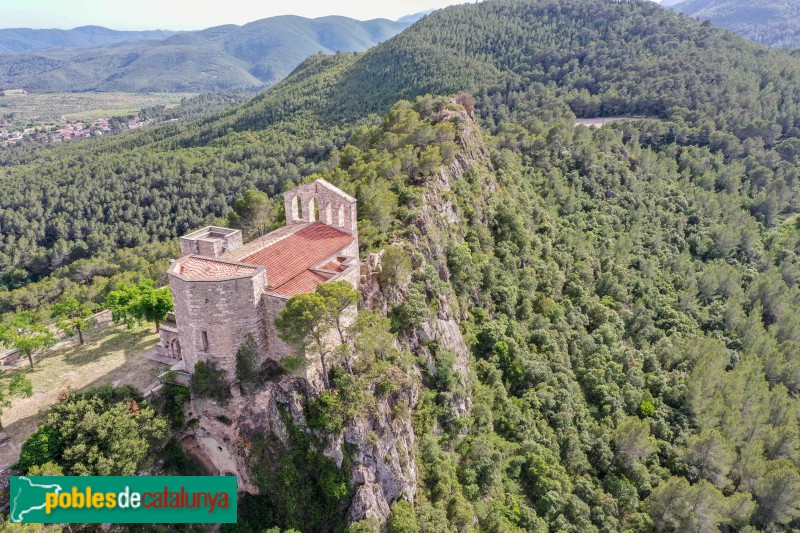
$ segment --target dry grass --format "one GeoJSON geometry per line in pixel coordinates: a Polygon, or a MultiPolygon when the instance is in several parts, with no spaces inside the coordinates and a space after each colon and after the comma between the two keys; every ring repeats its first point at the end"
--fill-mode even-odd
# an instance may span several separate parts
{"type": "Polygon", "coordinates": [[[0,97],[0,114],[13,114],[14,127],[25,127],[31,123],[36,125],[49,124],[61,124],[66,119],[92,121],[100,118],[123,117],[137,113],[143,108],[159,105],[172,106],[178,105],[183,97],[191,97],[194,93],[87,93],[44,93],[14,94],[0,97]]]}
{"type": "Polygon", "coordinates": [[[1,420],[13,444],[0,447],[0,467],[15,461],[17,457],[19,445],[38,428],[40,410],[56,402],[59,394],[69,388],[79,390],[94,386],[111,383],[115,385],[130,384],[142,389],[152,383],[160,372],[160,365],[147,359],[144,355],[153,348],[159,337],[154,333],[152,324],[147,324],[139,328],[128,330],[123,326],[111,326],[93,331],[86,336],[86,345],[80,346],[76,343],[35,358],[35,367],[31,371],[26,360],[16,368],[24,370],[33,383],[34,394],[31,398],[14,399],[12,407],[5,410],[1,420]]]}

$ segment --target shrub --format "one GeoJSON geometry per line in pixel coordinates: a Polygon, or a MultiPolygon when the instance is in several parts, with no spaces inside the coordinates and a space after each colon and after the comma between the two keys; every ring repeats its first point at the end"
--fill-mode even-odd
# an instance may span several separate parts
{"type": "Polygon", "coordinates": [[[391,509],[392,513],[387,525],[389,533],[416,533],[420,531],[420,527],[416,515],[415,509],[411,502],[404,500],[399,500],[392,504],[391,509]]]}
{"type": "MultiPolygon", "coordinates": [[[[293,423],[291,416],[285,408],[279,408],[281,418],[286,428],[286,449],[274,435],[255,434],[250,456],[250,474],[263,495],[263,499],[259,498],[257,509],[263,520],[259,525],[259,531],[270,526],[269,515],[274,516],[273,524],[278,523],[284,528],[297,528],[306,531],[344,531],[344,511],[352,494],[347,484],[347,475],[329,458],[322,453],[324,446],[319,440],[293,423]]],[[[244,520],[245,509],[239,510],[244,520]]],[[[257,522],[248,520],[252,524],[257,522]]]]}
{"type": "Polygon", "coordinates": [[[74,396],[86,399],[98,398],[103,402],[108,404],[131,401],[140,403],[145,400],[144,396],[134,385],[122,385],[117,387],[110,384],[107,384],[92,388],[83,393],[73,393],[74,396]]]}
{"type": "Polygon", "coordinates": [[[285,372],[289,374],[295,374],[300,373],[304,371],[305,361],[305,357],[296,357],[289,356],[283,357],[280,361],[280,365],[282,372],[285,372]]]}
{"type": "Polygon", "coordinates": [[[392,312],[392,324],[395,332],[403,331],[420,325],[431,316],[431,311],[426,300],[424,293],[418,289],[413,287],[407,292],[404,302],[396,307],[392,312]]]}
{"type": "Polygon", "coordinates": [[[258,348],[252,335],[248,333],[244,344],[237,350],[236,357],[236,379],[243,384],[252,384],[257,381],[258,375],[257,365],[258,357],[258,348]]]}
{"type": "Polygon", "coordinates": [[[52,460],[61,467],[66,475],[133,475],[152,460],[154,448],[166,435],[167,421],[158,415],[147,401],[138,401],[129,398],[142,396],[135,389],[123,388],[116,390],[104,387],[81,394],[74,392],[62,401],[50,407],[45,416],[43,427],[23,444],[20,466],[27,467],[52,460]]]}
{"type": "Polygon", "coordinates": [[[176,438],[172,438],[167,443],[160,454],[164,461],[164,470],[168,473],[174,475],[201,475],[202,472],[198,464],[189,456],[184,451],[180,443],[176,438]]]}
{"type": "Polygon", "coordinates": [[[347,528],[347,533],[380,533],[381,529],[380,525],[374,517],[371,517],[366,519],[354,522],[347,528]]]}
{"type": "Polygon", "coordinates": [[[21,449],[19,461],[14,467],[22,472],[28,472],[31,467],[44,464],[54,459],[60,451],[60,434],[58,430],[47,426],[40,426],[37,432],[30,436],[23,444],[21,449]]]}
{"type": "Polygon", "coordinates": [[[655,407],[652,402],[645,400],[641,402],[641,403],[638,409],[638,413],[641,418],[646,418],[652,416],[655,412],[655,407]]]}
{"type": "Polygon", "coordinates": [[[308,415],[307,419],[309,428],[322,429],[337,435],[343,428],[345,421],[343,414],[343,408],[340,396],[336,393],[329,391],[323,391],[317,398],[313,398],[309,401],[307,409],[308,415]]]}
{"type": "Polygon", "coordinates": [[[407,282],[411,274],[412,266],[409,255],[403,248],[396,246],[390,246],[385,249],[381,263],[381,271],[378,276],[380,283],[398,286],[407,282]]]}
{"type": "Polygon", "coordinates": [[[434,376],[437,388],[446,391],[454,391],[458,383],[458,377],[455,369],[456,359],[455,354],[449,351],[444,351],[436,357],[434,364],[435,373],[434,376]]]}
{"type": "Polygon", "coordinates": [[[384,380],[375,385],[375,396],[378,397],[388,396],[392,394],[398,390],[398,385],[390,380],[384,380]]]}
{"type": "Polygon", "coordinates": [[[157,395],[152,398],[152,404],[161,414],[169,420],[171,427],[176,430],[181,429],[185,422],[185,418],[183,406],[189,399],[189,390],[185,387],[174,382],[175,373],[171,371],[162,377],[163,386],[157,395]]]}
{"type": "Polygon", "coordinates": [[[32,476],[63,476],[63,470],[60,465],[53,462],[46,462],[45,464],[33,466],[28,470],[27,475],[32,476]]]}
{"type": "Polygon", "coordinates": [[[226,372],[218,367],[214,361],[200,361],[195,365],[195,369],[190,381],[190,388],[193,394],[199,397],[210,397],[222,402],[227,401],[231,396],[231,394],[226,372]]]}

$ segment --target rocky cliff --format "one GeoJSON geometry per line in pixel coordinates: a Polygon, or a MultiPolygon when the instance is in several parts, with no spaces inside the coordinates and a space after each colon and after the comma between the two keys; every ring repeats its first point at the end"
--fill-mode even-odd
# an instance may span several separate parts
{"type": "MultiPolygon", "coordinates": [[[[346,422],[341,432],[333,434],[318,430],[305,429],[322,443],[322,453],[346,471],[352,496],[347,513],[348,523],[372,517],[382,524],[389,518],[391,502],[403,498],[413,501],[418,483],[413,415],[417,407],[425,376],[432,373],[438,354],[449,352],[454,358],[453,370],[458,380],[457,391],[446,398],[454,419],[466,415],[471,408],[470,393],[469,350],[460,330],[461,307],[449,285],[450,277],[447,262],[447,246],[464,242],[463,221],[473,218],[487,219],[486,209],[480,202],[467,206],[460,205],[454,188],[470,188],[474,197],[489,198],[496,189],[489,153],[474,118],[460,105],[454,103],[431,117],[434,122],[454,123],[458,149],[452,164],[445,166],[418,186],[421,192],[412,238],[393,243],[394,248],[403,248],[412,256],[412,272],[434,271],[436,279],[426,283],[425,290],[435,309],[427,318],[401,334],[398,340],[403,349],[415,355],[417,364],[408,383],[389,394],[376,395],[375,408],[346,422]]],[[[184,439],[184,448],[201,462],[211,474],[237,474],[241,490],[251,493],[259,492],[257,480],[253,479],[251,452],[254,440],[264,435],[270,436],[276,457],[291,446],[286,424],[290,420],[297,426],[306,427],[307,408],[314,393],[313,389],[303,378],[284,375],[268,381],[251,393],[243,393],[234,383],[232,399],[224,405],[194,397],[187,408],[195,426],[184,439]]],[[[385,315],[405,301],[411,281],[411,275],[391,283],[382,282],[384,250],[367,255],[361,266],[362,307],[385,315]]]]}

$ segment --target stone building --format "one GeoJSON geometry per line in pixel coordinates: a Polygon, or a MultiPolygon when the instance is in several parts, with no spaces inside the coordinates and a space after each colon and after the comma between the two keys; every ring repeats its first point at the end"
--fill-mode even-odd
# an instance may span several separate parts
{"type": "Polygon", "coordinates": [[[287,225],[245,244],[240,230],[209,226],[180,238],[182,256],[169,267],[168,274],[174,305],[175,322],[161,327],[158,349],[160,355],[181,360],[183,369],[191,373],[199,360],[212,360],[231,373],[235,367],[235,355],[248,333],[252,334],[264,358],[279,359],[291,351],[278,337],[274,322],[292,295],[314,291],[319,283],[346,280],[357,288],[359,279],[358,244],[355,199],[321,178],[284,194],[287,225]]]}

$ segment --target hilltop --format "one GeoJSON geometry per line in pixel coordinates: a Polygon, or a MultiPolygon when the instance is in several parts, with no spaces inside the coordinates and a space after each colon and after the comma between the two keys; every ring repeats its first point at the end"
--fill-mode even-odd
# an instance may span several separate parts
{"type": "Polygon", "coordinates": [[[120,41],[96,42],[86,38],[84,46],[96,46],[92,48],[58,49],[34,49],[26,53],[0,54],[0,87],[19,88],[42,92],[103,91],[140,92],[196,92],[263,89],[286,76],[302,61],[311,54],[362,51],[395,35],[412,23],[380,19],[365,21],[333,16],[314,19],[292,16],[266,18],[242,26],[226,25],[198,31],[176,33],[166,38],[121,42],[126,32],[111,32],[120,41]]]}
{"type": "Polygon", "coordinates": [[[679,2],[673,2],[668,6],[677,11],[696,18],[709,21],[717,26],[729,29],[753,41],[770,46],[786,48],[800,48],[800,3],[781,0],[686,0],[679,2]]]}
{"type": "MultiPolygon", "coordinates": [[[[331,388],[318,395],[287,367],[243,370],[234,376],[208,373],[204,389],[192,389],[190,423],[173,397],[161,398],[182,442],[210,434],[250,480],[240,508],[243,529],[294,528],[309,530],[376,531],[387,520],[391,531],[637,531],[794,530],[800,527],[799,363],[800,329],[800,59],[642,0],[497,0],[436,10],[403,32],[364,53],[313,54],[281,81],[255,98],[211,117],[73,145],[0,154],[1,311],[44,308],[66,296],[100,303],[111,292],[149,276],[160,285],[177,237],[207,224],[228,224],[250,232],[284,225],[281,192],[321,177],[357,199],[363,297],[354,342],[332,352],[331,388]],[[647,117],[590,128],[575,125],[576,117],[634,116],[647,117]],[[221,401],[205,402],[212,384],[221,401]]],[[[74,472],[75,453],[63,465],[74,472]]]]}

